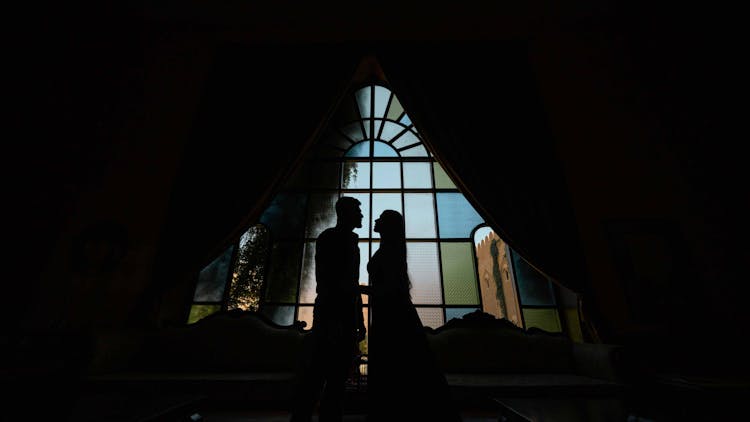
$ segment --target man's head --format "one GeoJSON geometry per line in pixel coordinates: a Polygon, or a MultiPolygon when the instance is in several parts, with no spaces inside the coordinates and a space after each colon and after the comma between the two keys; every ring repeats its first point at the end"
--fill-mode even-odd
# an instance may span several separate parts
{"type": "Polygon", "coordinates": [[[344,227],[351,230],[362,227],[362,221],[363,217],[360,206],[361,202],[355,198],[351,197],[343,196],[336,201],[337,226],[344,227]]]}

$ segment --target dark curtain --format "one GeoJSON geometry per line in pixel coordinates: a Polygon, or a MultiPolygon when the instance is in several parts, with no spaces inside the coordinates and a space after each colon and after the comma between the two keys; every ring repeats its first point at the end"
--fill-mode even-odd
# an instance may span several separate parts
{"type": "Polygon", "coordinates": [[[142,312],[157,319],[180,319],[192,297],[186,296],[182,304],[173,306],[181,309],[163,309],[175,299],[164,300],[163,295],[174,288],[197,281],[197,272],[240,237],[247,225],[258,218],[270,197],[277,182],[283,178],[344,91],[357,65],[357,58],[341,45],[266,44],[230,44],[218,46],[191,129],[171,198],[155,270],[154,292],[145,295],[142,312]]]}
{"type": "Polygon", "coordinates": [[[488,224],[519,254],[558,283],[586,298],[588,289],[578,236],[562,173],[523,43],[512,42],[402,43],[388,42],[351,45],[231,45],[220,49],[197,116],[173,198],[160,261],[164,281],[184,282],[238,237],[246,224],[257,218],[272,194],[273,186],[300,157],[300,153],[345,90],[361,58],[372,54],[378,59],[392,88],[448,172],[452,173],[469,200],[486,216],[488,224]]]}
{"type": "Polygon", "coordinates": [[[408,49],[379,48],[376,53],[392,87],[410,116],[447,170],[457,179],[467,197],[486,218],[488,223],[510,246],[533,266],[550,277],[557,283],[577,293],[586,306],[584,318],[595,319],[596,310],[589,296],[588,279],[576,224],[561,166],[547,118],[528,57],[526,43],[518,41],[423,43],[408,49]]]}

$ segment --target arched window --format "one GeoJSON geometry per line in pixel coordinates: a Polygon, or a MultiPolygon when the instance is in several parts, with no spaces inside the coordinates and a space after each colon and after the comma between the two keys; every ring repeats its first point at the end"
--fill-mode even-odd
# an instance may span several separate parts
{"type": "MultiPolygon", "coordinates": [[[[524,318],[541,318],[548,307],[554,311],[554,298],[518,284],[519,279],[532,279],[527,267],[486,225],[484,219],[468,201],[435,157],[395,95],[384,82],[357,87],[344,100],[324,131],[260,217],[260,226],[253,226],[238,243],[230,291],[225,299],[218,291],[218,281],[214,283],[216,292],[209,298],[204,294],[206,280],[225,277],[235,246],[231,247],[201,273],[190,321],[220,307],[258,310],[280,325],[291,325],[296,321],[304,321],[309,329],[312,325],[312,310],[315,297],[315,242],[319,234],[336,223],[335,203],[341,195],[358,198],[364,216],[362,227],[355,230],[360,240],[360,284],[368,284],[366,264],[380,245],[379,235],[372,230],[374,221],[386,208],[402,212],[406,223],[407,261],[412,287],[411,296],[424,325],[435,328],[473,311],[480,310],[523,326],[524,318]],[[266,229],[262,237],[257,230],[266,229]]],[[[367,316],[367,296],[363,300],[367,316]]],[[[555,331],[560,331],[559,317],[555,331]]]]}

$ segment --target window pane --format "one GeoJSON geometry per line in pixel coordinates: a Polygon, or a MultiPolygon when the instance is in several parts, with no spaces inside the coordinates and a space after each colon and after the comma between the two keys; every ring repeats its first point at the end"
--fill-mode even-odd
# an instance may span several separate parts
{"type": "Polygon", "coordinates": [[[401,118],[400,121],[405,125],[410,125],[411,123],[411,121],[408,115],[404,114],[401,118]]]}
{"type": "Polygon", "coordinates": [[[402,157],[425,157],[429,156],[424,146],[420,144],[414,147],[410,147],[409,149],[404,150],[400,152],[402,157]]]}
{"type": "Polygon", "coordinates": [[[279,193],[274,198],[268,207],[260,217],[260,222],[267,226],[273,239],[288,238],[297,238],[302,237],[305,217],[305,211],[307,200],[307,195],[300,193],[279,193]]]}
{"type": "Polygon", "coordinates": [[[478,308],[446,308],[446,321],[450,321],[450,320],[455,318],[460,319],[465,315],[473,312],[478,310],[478,308]]]}
{"type": "Polygon", "coordinates": [[[412,286],[411,295],[413,303],[418,304],[442,304],[442,296],[441,292],[437,243],[431,242],[407,242],[407,262],[409,275],[412,286]]]}
{"type": "Polygon", "coordinates": [[[269,252],[270,240],[268,231],[264,226],[259,224],[250,228],[240,239],[238,254],[232,274],[232,278],[227,306],[229,310],[237,309],[257,311],[266,271],[266,262],[269,252]]]}
{"type": "Polygon", "coordinates": [[[433,165],[435,181],[435,187],[438,189],[456,189],[456,185],[452,182],[450,178],[440,164],[434,161],[433,165]]]}
{"type": "Polygon", "coordinates": [[[484,221],[461,193],[447,192],[449,193],[437,193],[438,216],[439,222],[439,233],[441,238],[468,238],[475,227],[484,221]]]}
{"type": "Polygon", "coordinates": [[[364,141],[356,144],[350,150],[346,152],[345,157],[370,157],[370,141],[364,141]]]}
{"type": "Polygon", "coordinates": [[[187,323],[190,324],[194,323],[203,318],[219,311],[220,309],[220,305],[210,305],[196,304],[191,306],[191,307],[187,323]]]}
{"type": "Polygon", "coordinates": [[[535,306],[551,306],[555,305],[554,295],[550,281],[542,274],[535,269],[525,260],[516,253],[511,252],[520,299],[522,306],[530,305],[535,306]]]}
{"type": "Polygon", "coordinates": [[[307,175],[306,187],[311,188],[327,188],[334,189],[338,188],[339,180],[339,166],[336,162],[319,161],[311,164],[309,173],[307,175]]]}
{"type": "Polygon", "coordinates": [[[370,163],[366,162],[344,162],[342,165],[342,189],[370,189],[370,163]]]}
{"type": "Polygon", "coordinates": [[[398,137],[395,141],[392,142],[393,147],[399,149],[408,146],[420,143],[420,139],[411,131],[407,131],[407,132],[398,137]]]}
{"type": "Polygon", "coordinates": [[[355,96],[358,107],[361,117],[366,118],[371,117],[371,85],[366,87],[362,88],[355,92],[355,96]]]}
{"type": "Polygon", "coordinates": [[[407,238],[436,238],[436,233],[434,194],[430,193],[416,193],[412,194],[406,193],[404,197],[405,213],[404,211],[406,235],[407,238]]]}
{"type": "Polygon", "coordinates": [[[524,308],[523,311],[524,320],[526,329],[533,327],[536,327],[549,332],[562,332],[559,316],[556,309],[550,309],[524,308]]]}
{"type": "Polygon", "coordinates": [[[364,128],[365,134],[365,139],[370,139],[372,138],[371,134],[371,130],[373,122],[373,119],[364,119],[362,122],[364,128]]]}
{"type": "Polygon", "coordinates": [[[394,94],[389,108],[387,117],[392,120],[397,120],[403,112],[403,108],[400,103],[400,102],[394,94]]]}
{"type": "Polygon", "coordinates": [[[406,129],[406,127],[394,122],[386,121],[383,126],[381,134],[379,139],[386,142],[390,141],[397,135],[406,129]]]}
{"type": "Polygon", "coordinates": [[[344,150],[348,149],[352,145],[352,141],[340,133],[336,132],[331,132],[326,135],[325,142],[330,145],[344,150]]]}
{"type": "Polygon", "coordinates": [[[518,303],[515,282],[513,281],[507,246],[489,227],[482,227],[475,232],[475,248],[482,301],[483,311],[492,315],[499,319],[503,317],[518,326],[522,326],[521,311],[518,303]]]}
{"type": "Polygon", "coordinates": [[[304,256],[302,264],[302,269],[300,283],[300,288],[299,303],[314,303],[316,296],[315,260],[315,242],[306,242],[304,246],[304,256]]]}
{"type": "MultiPolygon", "coordinates": [[[[359,241],[360,256],[359,279],[359,285],[369,285],[369,280],[367,268],[367,264],[370,258],[369,245],[369,241],[359,241]]],[[[363,298],[368,298],[365,294],[363,298]]],[[[366,301],[363,303],[367,303],[366,301]]]]}
{"type": "Polygon", "coordinates": [[[335,205],[338,195],[332,192],[331,193],[311,194],[309,201],[306,236],[308,237],[315,238],[326,228],[334,226],[336,222],[335,205]]]}
{"type": "Polygon", "coordinates": [[[218,302],[222,300],[228,279],[229,273],[229,268],[234,248],[233,244],[223,253],[208,265],[201,270],[194,295],[193,300],[200,302],[218,302]]]}
{"type": "Polygon", "coordinates": [[[381,118],[385,116],[386,110],[390,96],[391,92],[387,88],[380,86],[374,86],[375,103],[375,107],[373,117],[379,117],[381,118]]]}
{"type": "Polygon", "coordinates": [[[416,309],[421,321],[423,326],[434,328],[437,328],[444,325],[444,321],[443,312],[441,308],[420,308],[416,308],[416,309]]]}
{"type": "Polygon", "coordinates": [[[369,234],[370,226],[370,193],[354,193],[346,192],[341,195],[351,197],[352,197],[360,201],[360,208],[363,216],[362,223],[362,227],[354,229],[354,233],[358,235],[360,239],[364,239],[368,238],[369,234]]]}
{"type": "MultiPolygon", "coordinates": [[[[373,200],[371,217],[374,225],[374,220],[378,218],[384,210],[389,209],[397,211],[403,214],[402,208],[401,193],[374,193],[372,196],[373,200]]],[[[372,238],[380,238],[380,234],[372,231],[372,238]]]]}
{"type": "Polygon", "coordinates": [[[379,141],[374,142],[374,146],[373,157],[397,157],[399,156],[398,152],[389,145],[379,141]]]}
{"type": "Polygon", "coordinates": [[[401,176],[400,163],[382,162],[376,162],[372,164],[373,166],[373,188],[377,189],[400,188],[401,186],[401,176]]]}
{"type": "Polygon", "coordinates": [[[432,179],[430,170],[431,164],[427,162],[403,162],[404,182],[404,188],[432,188],[432,179]]]}
{"type": "Polygon", "coordinates": [[[283,326],[292,326],[294,319],[294,306],[281,306],[267,305],[262,308],[261,313],[270,319],[277,324],[283,326]]]}
{"type": "Polygon", "coordinates": [[[302,256],[302,251],[303,247],[301,242],[278,242],[273,245],[271,257],[270,268],[268,276],[266,295],[266,301],[293,303],[297,301],[297,289],[299,278],[299,273],[302,256]]]}
{"type": "Polygon", "coordinates": [[[298,309],[298,315],[297,320],[305,322],[306,325],[304,327],[305,330],[310,330],[313,325],[313,306],[299,306],[298,309]]]}
{"type": "Polygon", "coordinates": [[[445,304],[458,305],[479,305],[479,297],[477,289],[476,274],[474,263],[474,257],[472,243],[441,243],[441,257],[443,276],[443,282],[445,293],[445,304]]]}
{"type": "Polygon", "coordinates": [[[354,143],[361,141],[365,139],[362,123],[358,121],[356,122],[350,123],[341,128],[342,133],[345,135],[354,143]]]}

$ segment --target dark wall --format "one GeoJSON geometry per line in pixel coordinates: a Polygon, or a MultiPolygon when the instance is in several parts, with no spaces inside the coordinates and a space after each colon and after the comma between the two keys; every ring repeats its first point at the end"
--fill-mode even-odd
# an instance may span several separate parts
{"type": "Polygon", "coordinates": [[[584,250],[602,340],[643,344],[656,351],[669,346],[668,338],[683,347],[701,338],[695,353],[688,353],[684,365],[714,366],[720,355],[706,339],[721,341],[729,355],[748,320],[741,264],[748,261],[743,229],[747,208],[742,181],[743,157],[734,145],[742,139],[734,103],[740,80],[733,64],[739,52],[730,26],[717,17],[703,16],[697,29],[686,16],[612,3],[595,8],[574,2],[568,8],[504,9],[499,6],[480,14],[468,6],[460,10],[436,9],[428,17],[409,7],[395,18],[382,9],[365,16],[352,10],[343,19],[320,9],[309,9],[305,20],[270,6],[244,14],[225,6],[201,12],[198,5],[187,2],[179,8],[163,3],[140,11],[101,7],[85,18],[74,9],[51,10],[19,29],[9,76],[14,107],[11,115],[17,135],[8,153],[12,199],[8,203],[14,271],[3,281],[8,300],[2,318],[14,327],[84,330],[176,321],[184,316],[184,300],[192,288],[189,269],[198,268],[211,250],[219,250],[258,203],[294,149],[315,131],[317,121],[342,88],[341,77],[350,73],[351,45],[374,41],[496,40],[519,39],[529,44],[529,56],[550,123],[584,250]],[[256,72],[257,84],[247,86],[222,108],[205,110],[212,95],[233,90],[211,77],[228,48],[244,51],[250,45],[277,52],[276,62],[256,72]],[[634,257],[617,239],[653,239],[664,247],[634,257]],[[272,142],[268,161],[255,148],[256,143],[274,136],[277,127],[290,142],[288,149],[272,142]],[[297,87],[309,86],[317,81],[300,110],[287,100],[297,87]],[[249,118],[258,132],[243,127],[243,113],[264,112],[265,121],[249,118]],[[671,285],[654,285],[648,275],[669,273],[671,285]],[[235,129],[260,135],[244,145],[235,129]],[[317,58],[306,45],[326,53],[317,58]],[[660,291],[656,302],[642,299],[660,291]],[[672,257],[668,266],[661,265],[660,257],[672,257]],[[384,18],[391,19],[387,32],[382,25],[384,18]]]}

